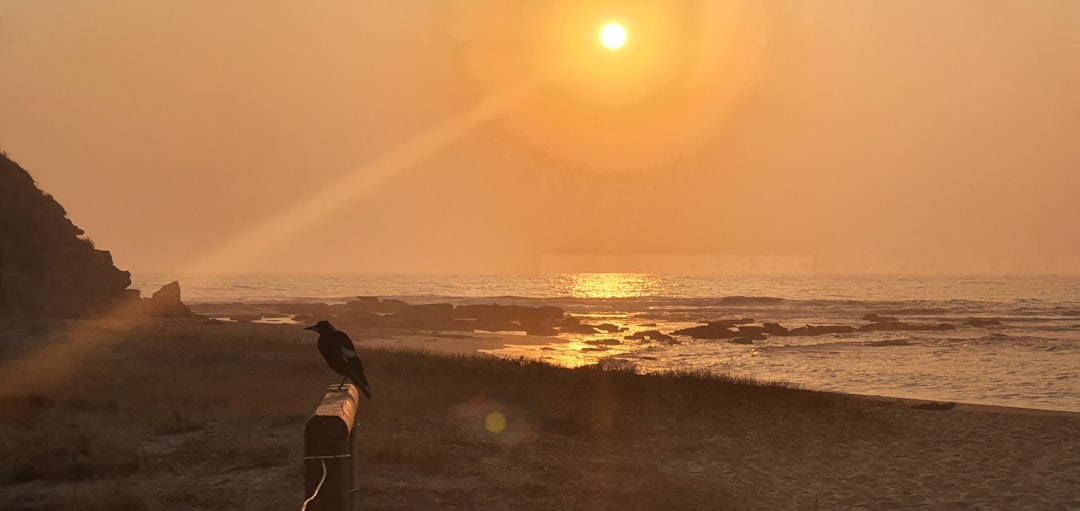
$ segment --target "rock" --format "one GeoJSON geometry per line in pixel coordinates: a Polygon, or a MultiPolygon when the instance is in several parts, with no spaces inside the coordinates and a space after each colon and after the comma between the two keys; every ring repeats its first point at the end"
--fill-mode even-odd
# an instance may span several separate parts
{"type": "Polygon", "coordinates": [[[752,340],[765,340],[766,338],[764,327],[752,326],[738,326],[738,332],[741,338],[752,340]]]}
{"type": "Polygon", "coordinates": [[[892,317],[880,316],[877,314],[867,314],[862,317],[863,320],[873,322],[895,322],[899,321],[898,318],[892,317]]]}
{"type": "Polygon", "coordinates": [[[753,344],[753,339],[748,338],[744,337],[739,337],[732,339],[728,342],[735,344],[753,344]]]}
{"type": "Polygon", "coordinates": [[[649,330],[645,331],[641,331],[623,338],[627,340],[648,340],[664,342],[672,344],[677,342],[674,337],[668,335],[656,330],[649,330]]]}
{"type": "Polygon", "coordinates": [[[538,312],[540,319],[557,321],[562,319],[565,313],[561,307],[551,306],[538,306],[538,312]]]}
{"type": "Polygon", "coordinates": [[[610,333],[614,333],[629,330],[625,327],[620,327],[620,326],[608,323],[604,323],[595,327],[599,330],[610,333]]]}
{"type": "Polygon", "coordinates": [[[435,303],[431,304],[408,305],[390,316],[391,320],[406,328],[417,329],[447,329],[453,324],[454,316],[454,306],[448,303],[435,303]]]}
{"type": "Polygon", "coordinates": [[[764,332],[770,335],[776,335],[780,336],[788,334],[789,330],[778,323],[763,323],[763,328],[764,332]]]}
{"type": "Polygon", "coordinates": [[[851,333],[857,330],[854,327],[842,325],[824,325],[820,326],[808,325],[803,326],[788,331],[787,335],[792,336],[810,336],[851,333]]]}
{"type": "Polygon", "coordinates": [[[404,302],[394,299],[388,299],[380,300],[378,297],[370,296],[361,297],[357,300],[350,301],[345,304],[345,310],[349,312],[353,312],[379,314],[396,314],[409,305],[404,302]]]}
{"type": "Polygon", "coordinates": [[[926,325],[910,324],[899,322],[882,322],[880,323],[873,323],[861,326],[858,330],[863,332],[884,331],[937,331],[952,330],[956,328],[954,325],[943,323],[935,325],[926,325]]]}
{"type": "Polygon", "coordinates": [[[744,325],[755,322],[753,318],[742,318],[740,319],[719,320],[711,321],[707,322],[708,325],[720,328],[730,328],[735,327],[739,325],[744,325]]]}
{"type": "Polygon", "coordinates": [[[498,304],[473,304],[457,306],[453,310],[453,318],[458,319],[474,320],[479,329],[491,331],[519,331],[523,330],[530,333],[535,332],[539,335],[552,335],[556,333],[555,328],[563,319],[564,313],[562,308],[550,306],[532,307],[516,305],[502,306],[498,304]]]}
{"type": "Polygon", "coordinates": [[[970,318],[961,325],[966,326],[979,327],[994,326],[1001,326],[1000,321],[995,319],[970,318]]]}
{"type": "Polygon", "coordinates": [[[190,310],[181,300],[181,289],[178,281],[174,281],[167,284],[154,293],[150,299],[151,308],[151,315],[157,317],[182,318],[189,318],[193,316],[190,310]]]}
{"type": "Polygon", "coordinates": [[[864,344],[867,346],[908,346],[912,345],[906,340],[902,339],[895,339],[891,340],[871,341],[864,344]]]}
{"type": "Polygon", "coordinates": [[[593,326],[585,324],[581,324],[579,319],[570,317],[566,317],[560,324],[558,328],[560,333],[589,334],[599,333],[599,330],[593,326]]]}
{"type": "Polygon", "coordinates": [[[684,335],[692,337],[696,339],[730,339],[738,336],[738,332],[732,330],[723,322],[714,322],[706,325],[699,326],[682,329],[673,332],[674,335],[684,335]]]}

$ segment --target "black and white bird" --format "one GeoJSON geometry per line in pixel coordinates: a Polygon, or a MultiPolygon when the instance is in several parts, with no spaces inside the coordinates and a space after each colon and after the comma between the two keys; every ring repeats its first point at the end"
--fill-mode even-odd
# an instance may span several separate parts
{"type": "Polygon", "coordinates": [[[342,383],[348,378],[364,393],[367,399],[372,399],[371,389],[365,377],[363,365],[357,356],[355,346],[347,334],[336,329],[330,322],[323,320],[314,325],[305,328],[305,330],[312,330],[320,333],[317,345],[320,352],[331,369],[343,376],[342,383]]]}

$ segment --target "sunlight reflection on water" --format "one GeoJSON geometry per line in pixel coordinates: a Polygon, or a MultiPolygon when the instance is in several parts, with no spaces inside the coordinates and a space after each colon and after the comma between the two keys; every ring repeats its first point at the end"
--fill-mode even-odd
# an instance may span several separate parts
{"type": "MultiPolygon", "coordinates": [[[[484,351],[511,358],[538,359],[573,368],[607,359],[630,361],[644,373],[670,369],[710,371],[792,383],[820,390],[1080,411],[1080,383],[1076,369],[1080,355],[1080,276],[687,276],[628,273],[584,273],[512,276],[276,275],[207,276],[181,277],[186,303],[344,303],[358,296],[397,298],[413,304],[432,303],[556,306],[583,324],[610,327],[583,333],[561,332],[552,344],[521,343],[484,351]],[[718,319],[752,318],[754,323],[775,322],[791,328],[806,324],[864,326],[868,313],[897,316],[911,324],[953,324],[955,329],[940,331],[872,331],[823,336],[775,336],[747,345],[676,335],[673,342],[640,339],[633,336],[654,330],[667,334],[718,319]],[[971,318],[1000,321],[1001,325],[967,325],[971,318]],[[903,340],[905,345],[882,345],[903,340]]],[[[149,293],[177,276],[135,276],[136,286],[149,293]]],[[[289,321],[280,317],[259,322],[289,321]]]]}
{"type": "Polygon", "coordinates": [[[662,283],[660,278],[654,275],[635,273],[578,273],[563,275],[567,295],[577,298],[628,298],[652,296],[656,295],[662,283]]]}

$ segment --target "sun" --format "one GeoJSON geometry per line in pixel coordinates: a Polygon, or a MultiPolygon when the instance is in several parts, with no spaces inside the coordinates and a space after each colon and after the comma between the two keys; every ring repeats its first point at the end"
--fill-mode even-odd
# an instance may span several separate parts
{"type": "Polygon", "coordinates": [[[625,44],[627,36],[625,29],[617,23],[608,23],[600,30],[600,39],[603,45],[611,50],[615,50],[621,48],[625,44]]]}

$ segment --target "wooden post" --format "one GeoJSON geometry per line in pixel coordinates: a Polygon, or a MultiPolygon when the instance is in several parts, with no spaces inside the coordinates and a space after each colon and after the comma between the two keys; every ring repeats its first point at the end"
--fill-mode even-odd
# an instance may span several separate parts
{"type": "Polygon", "coordinates": [[[323,464],[326,471],[324,480],[318,494],[307,506],[307,511],[350,511],[353,479],[352,436],[358,399],[357,389],[351,384],[339,385],[330,385],[314,414],[309,420],[305,428],[305,499],[312,495],[323,478],[323,464]]]}

